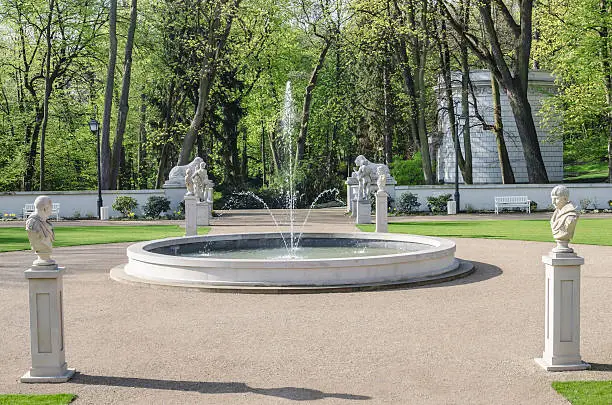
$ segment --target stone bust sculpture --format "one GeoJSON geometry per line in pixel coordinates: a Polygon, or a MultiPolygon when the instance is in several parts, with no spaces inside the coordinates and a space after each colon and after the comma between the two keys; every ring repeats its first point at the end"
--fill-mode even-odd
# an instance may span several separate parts
{"type": "Polygon", "coordinates": [[[46,196],[38,196],[34,202],[35,210],[27,219],[25,226],[32,249],[39,257],[32,263],[37,266],[54,265],[55,261],[51,259],[52,247],[52,243],[54,240],[54,233],[52,225],[48,220],[52,210],[52,202],[50,198],[46,196]]]}
{"type": "Polygon", "coordinates": [[[192,177],[192,172],[190,168],[187,168],[185,172],[185,186],[186,184],[187,191],[186,196],[190,196],[194,195],[194,183],[192,177]]]}
{"type": "Polygon", "coordinates": [[[578,218],[578,214],[575,207],[569,200],[569,192],[568,188],[562,185],[557,185],[551,192],[552,203],[556,208],[550,220],[552,234],[558,245],[551,251],[561,253],[572,253],[573,249],[568,246],[569,242],[573,237],[578,218]]]}
{"type": "Polygon", "coordinates": [[[206,163],[201,161],[199,168],[195,172],[192,177],[194,188],[194,192],[199,201],[205,201],[206,193],[206,188],[209,183],[206,167],[206,163]]]}

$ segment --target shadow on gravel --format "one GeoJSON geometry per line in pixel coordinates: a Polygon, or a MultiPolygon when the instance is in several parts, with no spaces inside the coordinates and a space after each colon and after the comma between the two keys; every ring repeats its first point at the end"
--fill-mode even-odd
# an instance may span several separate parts
{"type": "Polygon", "coordinates": [[[474,271],[466,276],[456,278],[452,280],[435,283],[430,283],[422,285],[417,285],[407,288],[437,288],[482,282],[501,275],[503,272],[499,267],[489,264],[475,261],[471,261],[474,267],[474,271]]]}
{"type": "Polygon", "coordinates": [[[198,392],[205,394],[240,393],[252,393],[261,395],[278,397],[296,401],[303,401],[316,400],[328,398],[337,398],[349,400],[369,400],[373,398],[368,396],[339,393],[328,393],[313,389],[292,387],[266,388],[261,388],[251,387],[244,383],[236,382],[209,382],[187,381],[167,380],[136,378],[88,375],[77,372],[73,379],[69,382],[80,384],[153,389],[198,392]]]}
{"type": "Polygon", "coordinates": [[[612,372],[612,364],[591,363],[589,361],[589,363],[591,366],[591,371],[601,371],[612,372]]]}

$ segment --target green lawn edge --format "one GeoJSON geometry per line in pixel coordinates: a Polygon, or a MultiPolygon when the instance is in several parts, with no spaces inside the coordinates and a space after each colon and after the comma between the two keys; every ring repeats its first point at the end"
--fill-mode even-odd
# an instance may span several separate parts
{"type": "Polygon", "coordinates": [[[30,394],[0,394],[0,405],[62,405],[71,403],[77,396],[73,394],[48,394],[44,395],[30,394]]]}
{"type": "MultiPolygon", "coordinates": [[[[178,225],[123,225],[119,226],[70,226],[54,228],[55,236],[54,247],[61,247],[129,242],[134,242],[172,237],[184,236],[185,230],[178,225]]],[[[26,231],[21,227],[1,227],[0,232],[0,252],[6,252],[26,250],[30,249],[26,231]]],[[[210,231],[210,227],[199,226],[197,234],[205,234],[210,231]]]]}
{"type": "Polygon", "coordinates": [[[552,383],[552,387],[561,395],[565,397],[573,405],[607,405],[612,404],[612,380],[607,381],[576,381],[554,382],[552,383]]]}
{"type": "MultiPolygon", "coordinates": [[[[388,231],[392,233],[403,233],[430,236],[466,238],[500,239],[545,242],[553,242],[549,220],[482,220],[438,221],[429,221],[390,222],[388,231]]],[[[612,218],[588,218],[590,219],[579,219],[572,243],[592,245],[612,246],[612,218]]],[[[376,229],[374,224],[357,225],[359,229],[368,232],[372,232],[376,229]]]]}

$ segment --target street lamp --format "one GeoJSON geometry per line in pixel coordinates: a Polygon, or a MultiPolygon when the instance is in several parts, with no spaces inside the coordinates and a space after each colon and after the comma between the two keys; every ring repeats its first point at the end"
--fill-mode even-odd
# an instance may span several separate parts
{"type": "MultiPolygon", "coordinates": [[[[461,126],[461,132],[463,132],[463,127],[466,121],[466,117],[462,114],[458,115],[455,114],[455,143],[455,188],[454,199],[456,203],[456,213],[460,212],[460,204],[459,181],[459,157],[460,153],[459,140],[459,129],[461,126]]],[[[455,107],[455,112],[457,109],[455,107]]]]}
{"type": "Polygon", "coordinates": [[[101,208],[103,204],[101,190],[101,175],[100,152],[100,145],[99,122],[93,117],[89,122],[89,126],[92,134],[96,135],[97,139],[97,174],[98,194],[97,207],[98,219],[101,219],[101,208]]]}

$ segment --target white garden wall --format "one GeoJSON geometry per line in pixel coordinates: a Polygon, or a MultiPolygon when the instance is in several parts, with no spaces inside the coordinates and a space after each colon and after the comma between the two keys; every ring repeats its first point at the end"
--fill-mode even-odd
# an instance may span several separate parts
{"type": "MultiPolygon", "coordinates": [[[[525,195],[531,200],[537,202],[539,210],[544,209],[551,205],[550,192],[556,184],[527,184],[505,185],[467,185],[459,184],[461,211],[464,211],[469,204],[474,210],[494,210],[494,196],[521,196],[525,195]]],[[[602,183],[586,183],[582,184],[564,184],[570,191],[570,199],[577,207],[581,200],[587,198],[592,200],[599,209],[609,208],[608,201],[612,199],[612,184],[602,183]]],[[[418,195],[418,200],[421,204],[420,211],[428,211],[426,198],[430,196],[438,196],[444,194],[454,195],[454,185],[448,184],[446,185],[416,186],[396,186],[396,201],[400,200],[402,193],[409,192],[418,195]]]]}
{"type": "MultiPolygon", "coordinates": [[[[74,217],[77,212],[83,217],[93,217],[97,216],[97,205],[98,193],[95,191],[60,191],[8,192],[0,193],[0,214],[11,213],[21,216],[22,210],[26,203],[33,203],[36,197],[40,195],[46,195],[50,197],[54,203],[60,203],[60,217],[74,217]]],[[[142,207],[150,196],[165,196],[164,190],[102,190],[103,206],[109,206],[110,216],[118,216],[121,214],[112,209],[112,205],[118,196],[128,196],[136,199],[138,203],[137,213],[142,214],[142,207]]],[[[171,201],[171,209],[176,210],[177,201],[171,201]]]]}

